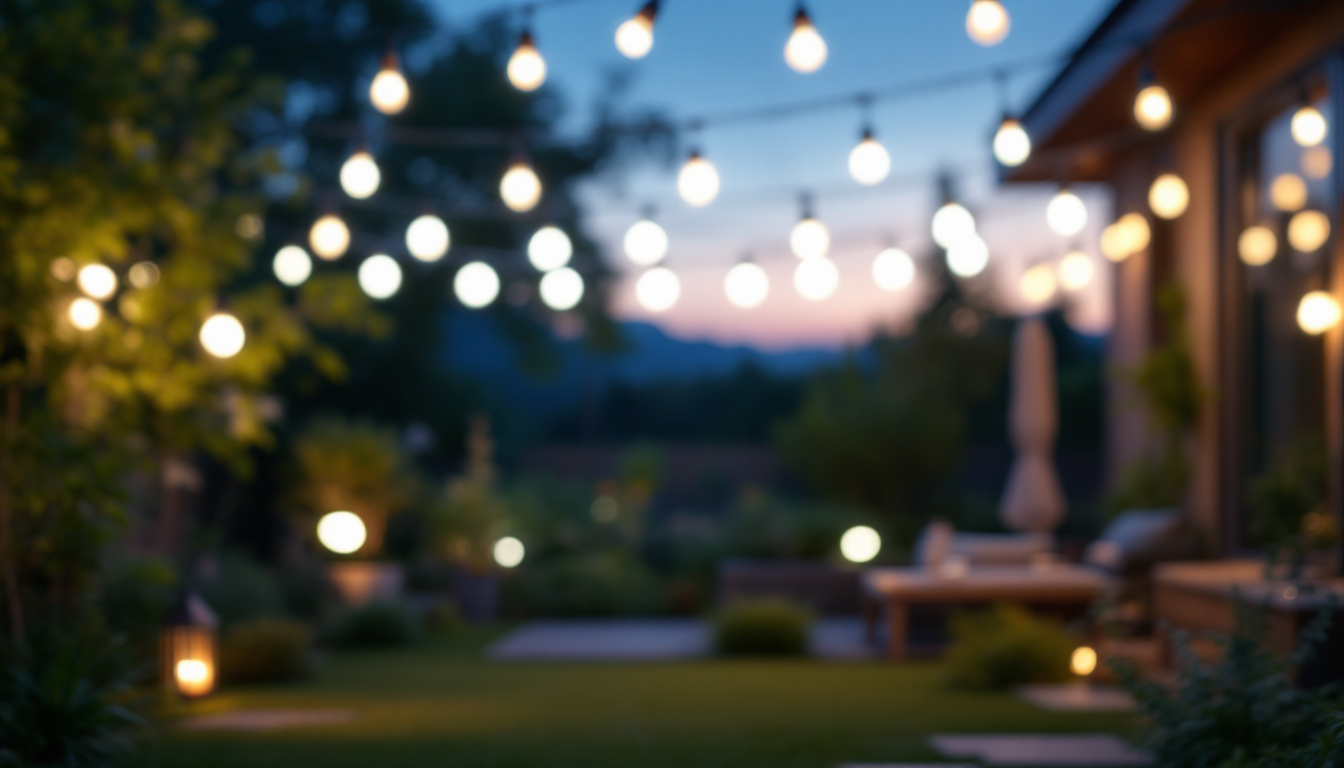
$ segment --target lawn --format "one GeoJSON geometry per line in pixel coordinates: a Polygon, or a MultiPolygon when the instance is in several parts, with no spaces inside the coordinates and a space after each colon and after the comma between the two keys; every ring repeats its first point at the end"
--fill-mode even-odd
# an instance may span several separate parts
{"type": "Polygon", "coordinates": [[[282,687],[227,690],[190,708],[197,712],[236,708],[342,708],[359,713],[354,723],[267,733],[179,732],[168,722],[135,764],[160,768],[293,768],[302,766],[378,768],[552,766],[603,768],[817,767],[852,761],[880,762],[937,758],[924,744],[928,734],[942,732],[1051,731],[1131,731],[1132,716],[1045,713],[1008,696],[947,690],[937,663],[828,663],[808,661],[719,661],[655,664],[570,664],[496,663],[482,659],[481,651],[498,632],[467,630],[399,651],[350,653],[334,656],[307,682],[282,687]]]}

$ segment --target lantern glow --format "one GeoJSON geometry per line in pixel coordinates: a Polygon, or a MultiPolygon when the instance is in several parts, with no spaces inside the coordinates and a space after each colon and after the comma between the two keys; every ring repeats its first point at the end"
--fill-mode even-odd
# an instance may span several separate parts
{"type": "Polygon", "coordinates": [[[654,45],[654,23],[657,11],[657,0],[649,0],[638,12],[635,16],[622,23],[617,29],[615,35],[615,44],[619,51],[629,59],[640,59],[647,55],[654,45]]]}
{"type": "Polygon", "coordinates": [[[961,241],[977,237],[975,219],[966,208],[955,202],[948,202],[938,209],[932,220],[931,230],[933,238],[938,245],[945,249],[949,249],[961,241]]]}
{"type": "Polygon", "coordinates": [[[1082,251],[1072,251],[1063,257],[1058,266],[1058,284],[1066,291],[1075,292],[1086,288],[1094,278],[1095,266],[1092,258],[1086,253],[1082,251]]]}
{"type": "Polygon", "coordinates": [[[525,546],[518,538],[510,536],[506,536],[498,540],[494,545],[492,551],[493,558],[498,565],[507,569],[515,568],[523,562],[525,555],[525,546]]]}
{"type": "Polygon", "coordinates": [[[1312,147],[1320,145],[1325,139],[1328,134],[1328,125],[1325,118],[1319,110],[1310,104],[1304,104],[1295,113],[1291,120],[1290,129],[1292,136],[1298,145],[1304,147],[1312,147]]]}
{"type": "Polygon", "coordinates": [[[1136,96],[1134,104],[1134,114],[1137,122],[1145,129],[1151,131],[1160,131],[1169,125],[1173,116],[1173,108],[1170,96],[1163,86],[1156,84],[1150,84],[1140,90],[1136,96]]]}
{"type": "Polygon", "coordinates": [[[1245,229],[1238,239],[1238,253],[1242,262],[1249,266],[1262,266],[1272,261],[1276,257],[1278,246],[1277,236],[1274,231],[1265,225],[1254,225],[1245,229]]]}
{"type": "Polygon", "coordinates": [[[1093,648],[1086,646],[1080,646],[1072,652],[1070,662],[1070,668],[1074,675],[1081,677],[1090,676],[1096,669],[1098,662],[1097,652],[1093,648]]]}
{"type": "Polygon", "coordinates": [[[279,281],[286,286],[294,287],[303,284],[311,275],[313,268],[312,260],[307,252],[303,248],[293,245],[289,245],[281,248],[276,254],[273,260],[273,271],[279,281]]]}
{"type": "Polygon", "coordinates": [[[70,322],[76,329],[84,331],[93,330],[102,322],[103,310],[99,303],[86,297],[78,297],[71,302],[68,309],[68,317],[70,322]]]}
{"type": "Polygon", "coordinates": [[[949,270],[958,277],[969,278],[977,276],[987,267],[989,259],[989,250],[986,242],[978,236],[960,241],[947,250],[946,261],[949,270]]]}
{"type": "Polygon", "coordinates": [[[1277,210],[1285,212],[1295,212],[1300,210],[1307,204],[1309,195],[1308,188],[1302,177],[1292,173],[1285,173],[1276,177],[1271,183],[1269,193],[1271,202],[1277,210]]]}
{"type": "Polygon", "coordinates": [[[1311,210],[1304,210],[1294,215],[1289,222],[1287,232],[1287,239],[1294,249],[1303,253],[1313,253],[1322,247],[1329,239],[1331,230],[1331,224],[1328,216],[1321,211],[1311,210]]]}

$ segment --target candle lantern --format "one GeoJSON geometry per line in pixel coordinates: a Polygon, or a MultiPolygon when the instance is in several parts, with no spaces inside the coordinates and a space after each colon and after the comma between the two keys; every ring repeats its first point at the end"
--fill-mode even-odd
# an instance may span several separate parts
{"type": "Polygon", "coordinates": [[[218,618],[199,595],[188,592],[179,598],[162,632],[160,645],[161,677],[169,690],[187,699],[207,696],[213,691],[217,677],[218,618]]]}

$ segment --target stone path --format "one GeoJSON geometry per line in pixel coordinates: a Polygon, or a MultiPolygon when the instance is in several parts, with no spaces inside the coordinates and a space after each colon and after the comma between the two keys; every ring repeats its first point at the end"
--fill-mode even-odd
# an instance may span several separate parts
{"type": "Polygon", "coordinates": [[[1049,734],[989,734],[985,735],[937,735],[930,738],[930,745],[946,757],[957,759],[976,759],[989,766],[1068,766],[1079,767],[1090,766],[1118,768],[1124,766],[1147,766],[1153,764],[1152,758],[1116,736],[1100,734],[1059,735],[1049,734]]]}
{"type": "Polygon", "coordinates": [[[1017,691],[1018,697],[1046,710],[1070,712],[1109,712],[1132,711],[1136,709],[1136,703],[1128,693],[1118,688],[1082,683],[1071,683],[1060,685],[1044,685],[1024,686],[1017,691]]]}
{"type": "Polygon", "coordinates": [[[337,725],[354,720],[355,713],[349,710],[268,710],[254,709],[250,710],[237,710],[204,715],[184,719],[177,724],[180,729],[189,730],[268,731],[292,728],[337,725]]]}

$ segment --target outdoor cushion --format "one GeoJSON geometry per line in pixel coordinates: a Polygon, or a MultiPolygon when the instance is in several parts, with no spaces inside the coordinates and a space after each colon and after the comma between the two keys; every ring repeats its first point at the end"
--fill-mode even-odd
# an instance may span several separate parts
{"type": "MultiPolygon", "coordinates": [[[[946,555],[963,557],[970,566],[997,565],[1030,565],[1038,555],[1048,555],[1054,551],[1055,542],[1053,535],[1038,533],[953,533],[946,555]]],[[[916,562],[921,565],[938,565],[930,561],[931,528],[925,530],[916,545],[916,562]]]]}
{"type": "Polygon", "coordinates": [[[1088,546],[1083,555],[1084,562],[1095,567],[1114,572],[1123,569],[1127,564],[1153,557],[1162,547],[1164,542],[1180,532],[1180,514],[1174,509],[1126,510],[1112,520],[1099,538],[1088,546]]]}

